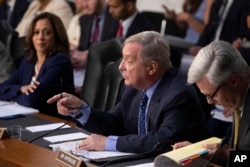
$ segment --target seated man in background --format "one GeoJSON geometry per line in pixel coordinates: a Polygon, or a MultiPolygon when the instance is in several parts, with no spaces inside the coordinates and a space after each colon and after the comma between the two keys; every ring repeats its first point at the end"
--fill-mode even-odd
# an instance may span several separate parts
{"type": "Polygon", "coordinates": [[[60,116],[57,112],[56,105],[49,105],[46,103],[47,99],[56,93],[60,93],[62,91],[66,91],[70,93],[74,93],[73,84],[73,70],[69,55],[69,44],[66,31],[60,18],[51,13],[44,12],[33,19],[30,25],[28,33],[26,37],[26,50],[28,54],[23,59],[19,67],[8,80],[0,84],[0,100],[14,101],[21,105],[38,109],[41,112],[49,115],[60,116]]]}
{"type": "Polygon", "coordinates": [[[152,30],[153,28],[147,20],[137,11],[136,4],[136,0],[108,0],[108,5],[102,0],[89,0],[87,8],[88,13],[92,13],[92,15],[85,15],[80,18],[81,28],[81,35],[79,43],[79,49],[82,52],[74,52],[72,56],[72,60],[74,67],[81,69],[85,67],[87,63],[88,49],[92,44],[99,42],[105,41],[112,38],[119,37],[123,37],[127,38],[131,35],[144,31],[148,30],[152,30]],[[100,19],[99,24],[99,32],[97,37],[94,41],[95,20],[94,19],[97,15],[100,19]],[[95,4],[91,3],[91,1],[97,1],[96,7],[91,7],[95,4]],[[120,20],[121,25],[118,25],[118,20],[120,20]],[[101,20],[105,19],[104,21],[101,20]]]}
{"type": "MultiPolygon", "coordinates": [[[[216,41],[211,43],[207,46],[201,49],[194,59],[190,67],[188,74],[188,83],[192,84],[196,83],[201,92],[207,97],[207,102],[211,104],[215,103],[224,106],[224,115],[234,115],[233,124],[233,131],[231,137],[231,143],[219,149],[215,156],[215,160],[221,162],[229,161],[230,150],[250,150],[250,134],[249,130],[250,124],[249,120],[250,118],[249,111],[250,113],[250,92],[249,88],[250,82],[250,68],[240,54],[231,44],[224,41],[216,41]]],[[[212,156],[218,148],[218,143],[206,146],[209,150],[209,155],[212,156]]],[[[188,145],[188,142],[182,142],[174,144],[174,149],[188,145]]]]}
{"type": "Polygon", "coordinates": [[[6,20],[13,29],[15,29],[17,25],[18,25],[27,9],[29,7],[30,1],[28,0],[0,0],[2,1],[2,5],[0,2],[0,20],[6,20]]]}
{"type": "Polygon", "coordinates": [[[83,114],[78,120],[78,125],[94,134],[81,142],[78,149],[93,150],[116,150],[125,152],[142,153],[149,151],[155,155],[172,149],[171,145],[176,142],[185,139],[189,139],[192,141],[197,141],[203,139],[207,136],[205,128],[205,117],[196,91],[193,86],[188,85],[176,68],[172,67],[170,60],[170,49],[168,43],[159,33],[152,31],[145,31],[129,37],[124,43],[123,52],[123,58],[120,64],[119,69],[122,73],[125,85],[124,92],[119,103],[112,109],[108,112],[100,111],[87,105],[87,103],[72,95],[65,93],[56,95],[48,100],[49,104],[57,101],[58,112],[63,115],[67,116],[75,114],[79,112],[83,114]],[[159,143],[161,147],[156,147],[159,143]]]}
{"type": "Polygon", "coordinates": [[[81,83],[79,82],[76,86],[76,82],[75,84],[77,92],[80,93],[82,88],[78,86],[83,84],[86,65],[87,64],[88,50],[91,45],[100,42],[108,40],[115,37],[118,24],[118,21],[113,18],[108,12],[108,6],[106,0],[87,0],[85,5],[87,14],[84,15],[80,17],[79,21],[80,25],[80,33],[79,42],[77,47],[71,49],[71,59],[74,69],[74,78],[79,81],[79,77],[83,78],[81,83]]]}
{"type": "Polygon", "coordinates": [[[137,11],[136,2],[136,0],[108,0],[109,7],[109,11],[113,18],[120,20],[120,24],[118,27],[117,33],[116,36],[119,37],[124,37],[126,38],[137,33],[144,31],[153,30],[153,26],[137,11]]]}

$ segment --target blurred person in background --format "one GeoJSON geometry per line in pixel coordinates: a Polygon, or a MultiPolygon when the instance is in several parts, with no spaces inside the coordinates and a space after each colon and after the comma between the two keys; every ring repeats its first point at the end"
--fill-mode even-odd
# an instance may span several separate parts
{"type": "Polygon", "coordinates": [[[116,37],[116,33],[118,25],[118,21],[113,18],[109,13],[109,8],[107,3],[106,0],[86,0],[86,10],[87,14],[81,16],[79,20],[80,24],[80,35],[79,44],[77,49],[71,50],[71,59],[74,69],[74,76],[75,80],[79,80],[79,78],[83,78],[76,87],[76,91],[79,93],[81,92],[81,88],[79,85],[81,85],[81,87],[84,80],[85,70],[87,64],[88,50],[91,45],[104,41],[111,39],[115,37],[116,37]]]}
{"type": "Polygon", "coordinates": [[[183,12],[177,13],[176,14],[174,10],[169,10],[167,6],[163,5],[163,7],[165,10],[168,19],[175,20],[176,24],[182,29],[186,30],[185,40],[194,43],[196,43],[203,32],[205,28],[205,27],[208,23],[209,19],[210,11],[211,6],[214,0],[185,0],[183,6],[183,12]]]}
{"type": "Polygon", "coordinates": [[[109,7],[109,11],[113,18],[114,18],[120,21],[117,31],[116,37],[124,37],[126,38],[130,36],[140,32],[145,31],[153,30],[153,26],[148,22],[137,9],[136,4],[136,0],[108,0],[109,7]]]}
{"type": "MultiPolygon", "coordinates": [[[[68,36],[70,44],[71,56],[73,57],[74,52],[77,51],[79,45],[80,35],[81,34],[80,31],[80,17],[88,13],[87,8],[88,7],[87,2],[88,4],[87,0],[76,0],[74,1],[75,5],[76,13],[71,20],[67,31],[68,36]]],[[[74,80],[75,90],[77,94],[80,94],[84,79],[85,70],[84,69],[74,68],[74,80]]]]}
{"type": "Polygon", "coordinates": [[[49,105],[46,103],[47,99],[56,93],[60,93],[62,90],[70,93],[74,93],[73,84],[73,70],[69,55],[69,44],[66,32],[62,22],[58,16],[45,12],[44,13],[37,15],[30,24],[26,38],[26,45],[25,49],[28,54],[23,59],[19,67],[10,78],[0,85],[0,100],[14,101],[21,105],[35,108],[43,113],[55,116],[59,116],[57,113],[56,105],[49,105]]]}
{"type": "Polygon", "coordinates": [[[3,20],[7,21],[12,28],[15,29],[17,25],[18,25],[27,9],[29,7],[30,1],[28,0],[1,0],[0,5],[0,18],[1,22],[3,20]]]}
{"type": "Polygon", "coordinates": [[[37,15],[43,12],[49,12],[54,14],[58,16],[62,21],[65,29],[67,29],[71,19],[73,16],[73,12],[70,6],[66,0],[32,0],[22,19],[16,28],[16,30],[19,34],[19,38],[20,37],[26,36],[27,30],[30,23],[33,18],[37,15]]]}

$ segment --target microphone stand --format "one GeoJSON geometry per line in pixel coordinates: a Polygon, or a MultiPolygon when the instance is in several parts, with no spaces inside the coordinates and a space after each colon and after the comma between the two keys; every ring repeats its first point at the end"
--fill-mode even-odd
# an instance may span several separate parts
{"type": "Polygon", "coordinates": [[[75,115],[76,116],[66,122],[62,125],[57,128],[56,128],[41,135],[27,142],[30,143],[31,143],[39,139],[40,138],[45,136],[55,131],[60,129],[71,122],[76,120],[77,119],[82,116],[82,113],[79,113],[75,115]]]}

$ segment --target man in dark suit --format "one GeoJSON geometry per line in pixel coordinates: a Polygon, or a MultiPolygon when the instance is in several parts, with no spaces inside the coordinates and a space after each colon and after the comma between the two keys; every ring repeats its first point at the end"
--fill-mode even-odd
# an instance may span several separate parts
{"type": "Polygon", "coordinates": [[[121,32],[122,30],[121,34],[117,34],[117,36],[126,38],[137,33],[144,31],[153,30],[153,26],[142,16],[142,14],[137,11],[136,2],[136,0],[108,0],[109,7],[109,11],[110,13],[115,19],[120,20],[121,32]]]}
{"type": "Polygon", "coordinates": [[[74,116],[78,111],[83,114],[78,120],[78,125],[94,134],[80,143],[79,149],[94,150],[116,150],[126,152],[142,153],[150,151],[154,155],[171,150],[171,144],[184,139],[189,139],[193,142],[206,137],[204,126],[205,117],[196,91],[192,85],[187,85],[185,80],[176,68],[172,67],[170,59],[170,49],[168,43],[159,33],[152,31],[145,31],[131,36],[124,41],[123,58],[120,64],[119,69],[122,73],[124,79],[125,89],[120,101],[115,107],[108,112],[103,112],[90,107],[80,99],[64,92],[62,96],[56,95],[48,100],[48,103],[57,102],[58,112],[63,115],[69,115],[74,116]],[[154,148],[158,143],[162,147],[154,148]]]}
{"type": "Polygon", "coordinates": [[[30,1],[28,0],[15,0],[15,2],[13,3],[10,2],[14,0],[6,0],[0,7],[0,20],[7,20],[13,29],[15,29],[18,24],[22,18],[24,14],[30,3],[30,1]],[[8,5],[11,4],[13,5],[8,5]]]}
{"type": "MultiPolygon", "coordinates": [[[[192,84],[196,83],[201,92],[206,96],[209,104],[215,103],[224,106],[224,111],[222,112],[226,115],[230,115],[234,114],[232,137],[231,138],[231,144],[229,144],[219,150],[216,155],[219,155],[218,160],[223,161],[229,160],[229,150],[250,150],[250,130],[249,132],[250,124],[249,120],[250,118],[250,91],[249,87],[250,83],[250,69],[247,63],[240,54],[230,43],[223,41],[216,41],[211,43],[207,46],[201,49],[197,55],[194,59],[189,69],[188,76],[188,83],[192,84]]],[[[214,154],[215,151],[218,147],[216,143],[215,145],[208,145],[208,149],[211,150],[210,155],[214,154]]],[[[181,143],[179,143],[174,146],[181,145],[181,143]]]]}

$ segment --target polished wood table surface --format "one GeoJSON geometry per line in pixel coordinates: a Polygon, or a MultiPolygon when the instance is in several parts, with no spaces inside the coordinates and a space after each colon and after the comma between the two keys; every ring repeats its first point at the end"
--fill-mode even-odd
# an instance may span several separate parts
{"type": "Polygon", "coordinates": [[[44,148],[15,139],[11,139],[6,139],[0,140],[0,166],[7,167],[36,167],[56,167],[63,166],[56,162],[56,153],[44,148]]]}
{"type": "MultiPolygon", "coordinates": [[[[48,149],[23,141],[11,138],[7,138],[9,139],[4,139],[0,140],[0,167],[64,167],[66,166],[56,160],[56,153],[48,149]]],[[[38,113],[40,114],[34,114],[34,116],[55,122],[66,122],[63,120],[50,116],[42,114],[38,113]]],[[[96,167],[95,165],[86,163],[88,167],[96,167]]],[[[70,126],[75,126],[73,122],[70,126]]]]}

